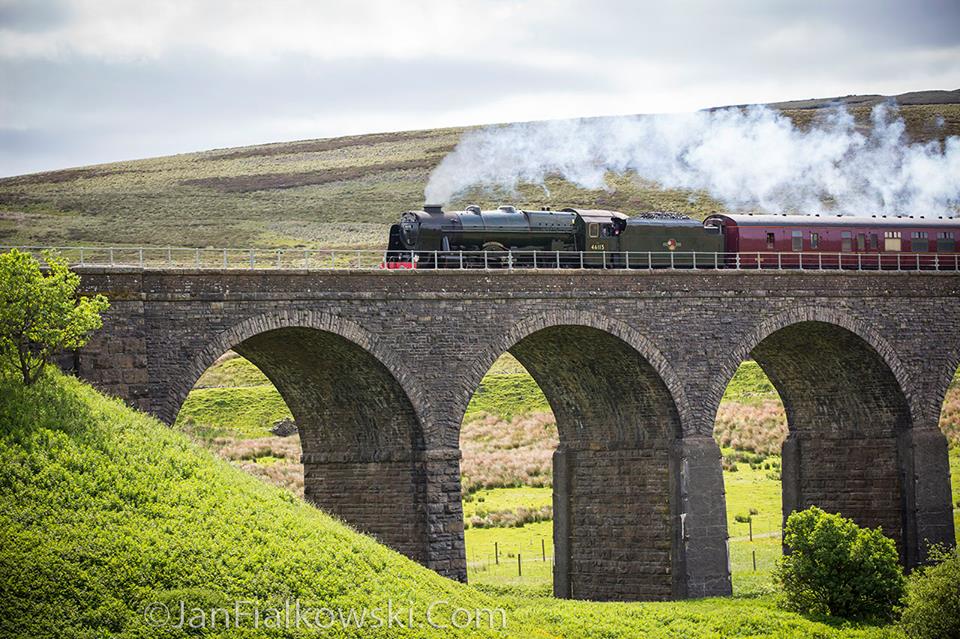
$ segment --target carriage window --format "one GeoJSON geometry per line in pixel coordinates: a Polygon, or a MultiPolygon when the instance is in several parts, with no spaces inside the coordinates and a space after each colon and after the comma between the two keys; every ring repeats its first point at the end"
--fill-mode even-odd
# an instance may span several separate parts
{"type": "Polygon", "coordinates": [[[766,248],[771,249],[775,248],[775,233],[766,233],[766,248]]]}
{"type": "Polygon", "coordinates": [[[841,250],[844,252],[852,252],[852,232],[841,232],[841,250]]]}
{"type": "Polygon", "coordinates": [[[866,235],[860,232],[857,236],[857,250],[862,252],[866,250],[866,235]]]}
{"type": "Polygon", "coordinates": [[[911,232],[911,252],[927,252],[929,248],[928,236],[928,232],[911,232]]]}
{"type": "Polygon", "coordinates": [[[589,223],[589,237],[593,238],[597,238],[599,235],[599,223],[589,223]]]}
{"type": "Polygon", "coordinates": [[[819,248],[819,233],[810,233],[810,246],[813,250],[819,248]]]}
{"type": "Polygon", "coordinates": [[[885,237],[884,252],[895,252],[901,250],[901,233],[898,231],[885,231],[885,237]]]}
{"type": "Polygon", "coordinates": [[[802,231],[792,231],[792,251],[798,252],[803,250],[803,235],[802,231]]]}
{"type": "Polygon", "coordinates": [[[869,246],[870,250],[878,250],[879,245],[878,236],[877,234],[873,233],[870,236],[870,242],[869,246]]]}
{"type": "Polygon", "coordinates": [[[937,236],[937,252],[953,253],[956,249],[956,245],[953,232],[939,232],[937,236]]]}

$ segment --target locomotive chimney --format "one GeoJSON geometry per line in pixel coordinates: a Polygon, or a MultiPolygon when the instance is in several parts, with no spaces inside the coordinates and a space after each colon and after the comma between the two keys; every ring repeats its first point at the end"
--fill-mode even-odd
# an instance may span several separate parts
{"type": "Polygon", "coordinates": [[[433,215],[438,215],[443,213],[442,205],[438,204],[424,204],[423,210],[427,213],[433,215]]]}

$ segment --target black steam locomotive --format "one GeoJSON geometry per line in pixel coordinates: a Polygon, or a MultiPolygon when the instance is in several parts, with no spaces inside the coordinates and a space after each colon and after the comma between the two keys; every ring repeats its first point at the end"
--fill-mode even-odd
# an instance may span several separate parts
{"type": "Polygon", "coordinates": [[[426,205],[421,211],[406,211],[390,230],[385,268],[494,268],[498,267],[579,268],[733,267],[742,268],[919,268],[954,269],[958,267],[957,241],[960,237],[960,220],[953,218],[916,218],[912,216],[710,215],[703,223],[675,213],[645,213],[630,217],[616,211],[587,209],[537,210],[528,211],[505,205],[491,211],[468,205],[465,210],[446,212],[439,206],[426,205]]]}

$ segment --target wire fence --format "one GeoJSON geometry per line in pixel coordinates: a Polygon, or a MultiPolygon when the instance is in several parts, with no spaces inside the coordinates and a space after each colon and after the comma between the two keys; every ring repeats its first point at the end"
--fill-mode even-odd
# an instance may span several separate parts
{"type": "Polygon", "coordinates": [[[960,253],[749,252],[687,252],[675,251],[653,252],[495,251],[401,251],[322,249],[297,249],[146,247],[70,247],[0,246],[0,252],[15,249],[32,254],[42,261],[47,253],[63,258],[73,267],[127,267],[157,269],[322,270],[416,270],[465,269],[508,270],[531,269],[542,270],[573,269],[692,270],[711,269],[761,270],[960,271],[960,253]]]}
{"type": "Polygon", "coordinates": [[[526,576],[529,579],[542,580],[551,573],[554,563],[554,557],[552,553],[552,544],[548,545],[544,538],[532,538],[523,543],[514,543],[493,541],[486,544],[482,548],[472,547],[467,551],[467,566],[468,574],[478,575],[489,572],[491,577],[522,578],[526,576]]]}

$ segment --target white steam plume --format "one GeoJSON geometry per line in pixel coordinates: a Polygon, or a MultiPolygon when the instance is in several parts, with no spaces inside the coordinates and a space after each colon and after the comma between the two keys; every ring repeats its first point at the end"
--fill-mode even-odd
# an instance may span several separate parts
{"type": "Polygon", "coordinates": [[[867,133],[858,132],[852,116],[844,109],[832,109],[810,130],[798,130],[786,116],[765,107],[738,108],[678,115],[641,116],[541,122],[494,126],[467,133],[456,147],[432,173],[425,191],[426,202],[444,204],[468,188],[478,186],[514,189],[521,183],[543,184],[548,175],[558,175],[586,189],[606,188],[606,172],[621,174],[631,171],[666,188],[704,190],[731,209],[759,209],[776,212],[913,215],[924,216],[956,215],[960,199],[960,137],[951,136],[943,142],[911,143],[906,139],[904,122],[894,110],[880,104],[872,111],[872,125],[867,133]]]}

